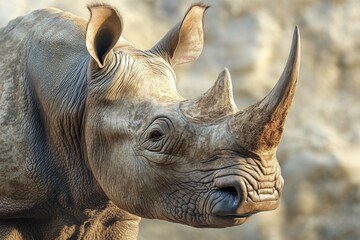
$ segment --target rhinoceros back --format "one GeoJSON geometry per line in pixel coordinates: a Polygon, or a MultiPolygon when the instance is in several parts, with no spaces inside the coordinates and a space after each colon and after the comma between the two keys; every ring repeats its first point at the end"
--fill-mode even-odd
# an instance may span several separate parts
{"type": "MultiPolygon", "coordinates": [[[[41,173],[37,173],[37,166],[33,164],[35,157],[30,148],[34,139],[31,135],[34,130],[32,124],[34,121],[32,112],[34,112],[32,91],[30,85],[34,84],[29,82],[29,71],[28,67],[29,63],[35,63],[39,66],[38,59],[32,59],[30,52],[39,52],[44,55],[53,55],[47,52],[47,53],[40,49],[30,49],[38,44],[45,43],[52,40],[49,31],[46,35],[46,30],[53,27],[58,27],[53,22],[64,22],[71,25],[73,21],[71,16],[67,16],[61,11],[54,9],[45,9],[36,11],[23,17],[20,17],[12,21],[5,27],[0,30],[0,217],[11,217],[15,215],[22,216],[21,214],[41,203],[46,196],[48,190],[44,185],[46,181],[41,178],[41,173]]],[[[43,64],[39,72],[45,72],[48,68],[45,64],[52,64],[51,61],[43,64]]],[[[62,72],[61,67],[57,64],[57,72],[62,72]]],[[[56,77],[46,81],[57,81],[56,77]]],[[[44,79],[35,83],[41,85],[44,79]]],[[[65,60],[52,59],[53,62],[65,60]]]]}

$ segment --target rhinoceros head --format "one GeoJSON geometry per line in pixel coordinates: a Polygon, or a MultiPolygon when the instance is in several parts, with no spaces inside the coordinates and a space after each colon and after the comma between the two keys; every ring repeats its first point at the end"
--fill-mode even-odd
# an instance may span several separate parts
{"type": "Polygon", "coordinates": [[[292,101],[298,76],[300,56],[300,43],[298,29],[295,29],[291,51],[286,67],[277,84],[265,99],[239,112],[233,100],[230,75],[227,69],[222,71],[213,87],[200,97],[188,100],[183,98],[176,90],[173,66],[198,59],[203,47],[203,16],[207,7],[202,5],[193,5],[180,23],[175,26],[151,49],[147,51],[138,50],[120,36],[123,26],[120,15],[112,7],[95,5],[89,8],[91,12],[86,34],[86,45],[91,57],[89,69],[88,92],[85,114],[85,128],[84,132],[88,165],[103,191],[117,206],[131,213],[142,217],[162,219],[198,227],[225,227],[242,224],[250,216],[261,211],[273,210],[278,206],[283,186],[283,181],[275,154],[282,134],[285,118],[292,101]]]}

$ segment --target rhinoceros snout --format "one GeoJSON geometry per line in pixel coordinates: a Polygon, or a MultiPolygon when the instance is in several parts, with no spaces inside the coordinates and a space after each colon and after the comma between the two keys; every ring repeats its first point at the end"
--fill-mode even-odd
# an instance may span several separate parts
{"type": "Polygon", "coordinates": [[[283,184],[283,180],[281,176],[273,181],[262,181],[249,183],[249,180],[240,176],[227,176],[219,179],[215,181],[215,185],[218,189],[214,197],[213,205],[211,210],[211,214],[219,217],[240,218],[246,218],[258,212],[274,210],[278,207],[283,184]]]}

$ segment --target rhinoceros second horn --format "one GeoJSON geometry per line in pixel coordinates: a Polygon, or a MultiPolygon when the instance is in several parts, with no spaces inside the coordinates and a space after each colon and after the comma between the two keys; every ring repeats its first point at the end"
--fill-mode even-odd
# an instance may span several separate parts
{"type": "Polygon", "coordinates": [[[220,118],[226,116],[235,114],[237,112],[237,108],[233,98],[233,93],[231,80],[230,73],[226,67],[219,75],[214,85],[204,94],[197,98],[188,100],[182,103],[181,107],[184,113],[189,117],[197,120],[198,121],[215,121],[220,118]]]}

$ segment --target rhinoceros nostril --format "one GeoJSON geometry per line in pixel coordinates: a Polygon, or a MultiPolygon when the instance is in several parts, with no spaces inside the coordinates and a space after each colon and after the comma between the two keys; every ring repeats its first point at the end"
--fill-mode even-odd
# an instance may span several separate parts
{"type": "Polygon", "coordinates": [[[244,180],[240,177],[236,176],[232,176],[228,177],[221,177],[216,179],[214,183],[217,188],[216,194],[214,194],[214,200],[209,202],[213,203],[211,206],[211,213],[218,216],[229,216],[238,215],[237,210],[242,206],[246,199],[247,199],[248,195],[246,187],[244,180]]]}
{"type": "Polygon", "coordinates": [[[235,185],[233,181],[228,181],[228,179],[225,179],[227,180],[223,182],[218,185],[218,189],[214,195],[214,200],[209,202],[215,203],[212,207],[211,213],[215,215],[222,216],[227,216],[234,213],[241,203],[243,201],[242,190],[235,185]],[[221,184],[224,183],[224,185],[221,184]]]}
{"type": "Polygon", "coordinates": [[[220,190],[219,191],[223,193],[225,195],[227,195],[227,197],[232,199],[234,201],[238,199],[239,195],[237,189],[234,187],[223,187],[225,188],[220,188],[220,190]]]}

